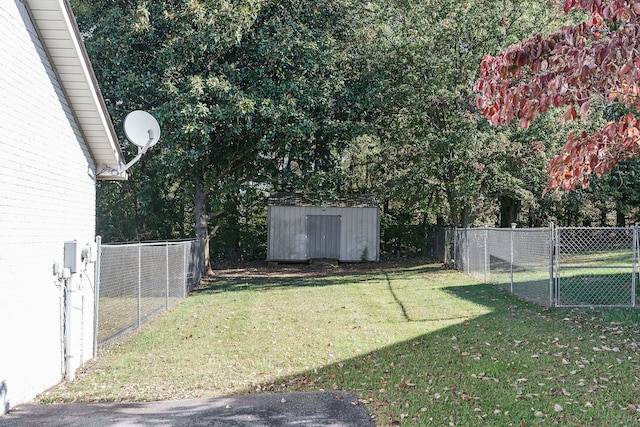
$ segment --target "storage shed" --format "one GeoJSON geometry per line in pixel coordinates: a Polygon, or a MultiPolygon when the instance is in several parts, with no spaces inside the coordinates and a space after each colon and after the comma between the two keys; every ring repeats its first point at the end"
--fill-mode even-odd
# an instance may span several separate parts
{"type": "Polygon", "coordinates": [[[317,259],[334,259],[344,262],[379,261],[380,223],[379,207],[333,207],[311,206],[268,206],[268,219],[267,260],[273,262],[299,262],[317,259]]]}

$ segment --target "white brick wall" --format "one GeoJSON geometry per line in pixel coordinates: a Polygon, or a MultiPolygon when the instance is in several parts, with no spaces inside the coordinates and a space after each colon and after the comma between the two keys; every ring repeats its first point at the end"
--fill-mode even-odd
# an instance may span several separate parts
{"type": "MultiPolygon", "coordinates": [[[[0,321],[0,414],[11,406],[30,400],[38,393],[60,381],[63,372],[61,312],[61,286],[52,273],[53,261],[63,262],[63,242],[76,239],[81,245],[95,238],[95,167],[74,121],[59,85],[23,4],[18,0],[2,0],[0,4],[0,321]]],[[[91,267],[86,275],[79,274],[74,279],[73,304],[86,306],[82,317],[76,313],[72,319],[72,344],[75,367],[91,356],[92,342],[93,271],[91,267]]]]}

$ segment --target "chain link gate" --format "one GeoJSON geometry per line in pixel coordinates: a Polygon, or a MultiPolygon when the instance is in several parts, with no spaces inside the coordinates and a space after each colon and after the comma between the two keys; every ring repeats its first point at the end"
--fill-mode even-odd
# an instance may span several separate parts
{"type": "Polygon", "coordinates": [[[452,241],[453,248],[452,255],[456,269],[479,280],[496,285],[523,299],[545,306],[570,307],[592,307],[596,306],[623,307],[635,306],[638,275],[639,241],[639,227],[557,227],[553,223],[547,228],[516,229],[496,228],[455,229],[452,241]]]}
{"type": "Polygon", "coordinates": [[[638,228],[602,227],[557,227],[555,233],[554,298],[557,307],[603,306],[636,306],[638,228]]]}

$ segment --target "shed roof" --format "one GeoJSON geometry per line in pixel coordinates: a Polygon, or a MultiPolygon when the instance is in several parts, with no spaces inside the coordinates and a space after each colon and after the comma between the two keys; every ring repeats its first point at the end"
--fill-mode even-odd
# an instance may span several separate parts
{"type": "Polygon", "coordinates": [[[30,14],[33,23],[69,103],[75,118],[97,168],[97,179],[110,179],[121,180],[127,178],[126,174],[119,175],[113,171],[118,169],[118,165],[126,163],[113,126],[86,51],[68,0],[23,0],[30,14]]]}
{"type": "Polygon", "coordinates": [[[279,192],[274,192],[269,195],[268,205],[273,206],[300,206],[347,207],[375,207],[379,206],[379,202],[375,196],[371,194],[343,194],[329,198],[322,199],[301,193],[279,192]]]}

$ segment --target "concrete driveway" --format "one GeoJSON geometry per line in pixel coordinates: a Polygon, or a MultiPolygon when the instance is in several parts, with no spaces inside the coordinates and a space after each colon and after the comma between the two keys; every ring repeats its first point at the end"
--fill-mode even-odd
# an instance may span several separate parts
{"type": "Polygon", "coordinates": [[[0,427],[20,426],[73,427],[101,427],[108,426],[135,427],[158,426],[176,427],[197,426],[226,426],[233,427],[292,426],[375,427],[370,414],[353,393],[337,391],[331,392],[289,393],[283,394],[255,394],[209,399],[198,399],[133,403],[103,403],[87,404],[19,405],[0,418],[0,427]]]}

